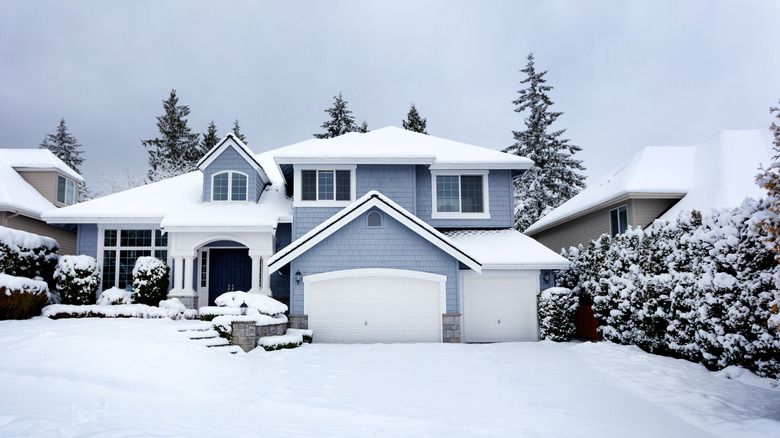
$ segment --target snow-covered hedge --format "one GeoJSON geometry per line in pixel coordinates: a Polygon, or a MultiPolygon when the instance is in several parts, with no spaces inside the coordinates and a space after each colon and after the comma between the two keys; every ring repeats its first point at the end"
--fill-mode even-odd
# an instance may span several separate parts
{"type": "Polygon", "coordinates": [[[59,257],[57,253],[59,246],[56,240],[31,233],[0,226],[0,272],[17,277],[33,278],[40,277],[50,285],[53,285],[53,273],[59,257]]]}
{"type": "Polygon", "coordinates": [[[132,298],[133,292],[122,289],[115,287],[111,288],[103,291],[99,297],[96,304],[101,305],[113,305],[132,304],[133,302],[132,298]]]}
{"type": "Polygon", "coordinates": [[[220,307],[239,308],[242,303],[246,303],[249,309],[256,309],[259,313],[271,316],[284,313],[288,310],[287,306],[269,296],[261,294],[238,291],[234,292],[228,292],[221,295],[215,299],[215,303],[220,307]]]}
{"type": "Polygon", "coordinates": [[[165,300],[167,295],[170,269],[165,262],[153,257],[139,257],[133,269],[133,281],[134,295],[133,300],[137,303],[153,306],[157,305],[160,301],[165,300]]]}
{"type": "Polygon", "coordinates": [[[13,319],[26,319],[39,314],[48,301],[48,285],[44,282],[0,273],[0,320],[13,319]]]}
{"type": "Polygon", "coordinates": [[[574,322],[574,314],[579,304],[579,297],[570,289],[562,287],[553,287],[545,290],[540,293],[538,304],[538,310],[540,338],[558,342],[566,342],[571,340],[574,334],[575,329],[574,322]]]}
{"type": "Polygon", "coordinates": [[[60,258],[54,273],[54,277],[61,304],[66,304],[83,305],[95,303],[95,295],[100,283],[100,270],[97,262],[93,257],[85,255],[67,255],[60,258]]]}
{"type": "Polygon", "coordinates": [[[680,217],[673,223],[656,223],[646,231],[631,230],[614,238],[604,235],[588,247],[570,250],[566,254],[574,264],[560,276],[562,282],[577,283],[576,290],[591,297],[603,339],[623,344],[634,344],[647,351],[700,362],[711,369],[720,369],[733,365],[744,367],[762,376],[780,377],[780,332],[769,323],[774,292],[773,277],[780,274],[780,267],[764,243],[765,235],[755,224],[766,214],[768,203],[749,199],[738,208],[714,211],[709,216],[694,212],[680,217]]]}
{"type": "Polygon", "coordinates": [[[196,312],[193,310],[187,310],[184,305],[175,298],[159,302],[159,307],[150,306],[141,304],[107,305],[50,305],[43,308],[42,315],[53,319],[68,318],[84,318],[88,317],[111,318],[168,318],[177,320],[182,319],[192,319],[196,318],[196,312]]]}

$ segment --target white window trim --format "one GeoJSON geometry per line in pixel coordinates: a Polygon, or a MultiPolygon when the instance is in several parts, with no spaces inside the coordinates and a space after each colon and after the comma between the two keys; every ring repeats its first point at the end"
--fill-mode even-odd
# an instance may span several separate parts
{"type": "Polygon", "coordinates": [[[59,203],[65,205],[73,205],[76,203],[76,199],[78,191],[78,186],[76,182],[70,178],[57,174],[57,180],[55,194],[55,200],[59,203]],[[59,178],[63,178],[65,181],[65,186],[63,196],[64,202],[61,202],[58,200],[59,196],[59,178]],[[71,200],[72,202],[68,203],[67,194],[67,189],[68,183],[73,184],[73,195],[71,200]]]}
{"type": "Polygon", "coordinates": [[[346,207],[356,200],[356,165],[342,165],[338,166],[328,165],[294,165],[294,196],[293,207],[346,207]],[[342,201],[330,200],[319,200],[303,201],[301,190],[301,170],[313,170],[317,171],[324,170],[329,170],[334,171],[334,195],[336,190],[335,183],[335,171],[346,170],[350,170],[350,199],[342,201]]]}
{"type": "MultiPolygon", "coordinates": [[[[166,250],[166,262],[167,266],[172,267],[171,261],[170,238],[169,234],[169,239],[168,246],[156,246],[155,230],[160,230],[162,234],[166,234],[161,228],[154,226],[144,226],[140,225],[136,226],[131,225],[119,226],[113,226],[110,224],[98,224],[98,231],[97,261],[101,271],[99,286],[99,292],[103,292],[103,276],[102,272],[104,264],[104,250],[110,250],[115,251],[115,259],[118,264],[121,249],[122,250],[140,250],[151,249],[151,256],[154,257],[156,250],[166,250]],[[130,247],[120,246],[121,240],[121,230],[145,230],[152,229],[152,243],[151,247],[130,247]],[[117,230],[117,245],[113,247],[105,247],[105,230],[117,230]]],[[[116,269],[114,276],[114,287],[117,287],[119,279],[119,269],[116,269]]],[[[171,283],[173,280],[173,272],[171,272],[171,283]]]]}
{"type": "Polygon", "coordinates": [[[246,203],[250,202],[249,192],[250,180],[249,175],[243,172],[232,170],[227,171],[223,171],[215,173],[211,176],[211,202],[216,202],[221,203],[225,202],[236,203],[246,203]],[[247,183],[245,196],[245,200],[241,201],[232,201],[232,190],[233,192],[232,183],[232,177],[234,173],[242,175],[246,177],[247,183]],[[228,173],[228,187],[227,200],[214,200],[214,180],[217,175],[225,174],[228,173]]]}
{"type": "Polygon", "coordinates": [[[489,204],[489,170],[431,170],[432,211],[431,215],[431,219],[490,219],[489,204]],[[483,177],[483,212],[477,213],[447,212],[437,212],[437,201],[436,178],[438,176],[481,176],[483,177]]]}

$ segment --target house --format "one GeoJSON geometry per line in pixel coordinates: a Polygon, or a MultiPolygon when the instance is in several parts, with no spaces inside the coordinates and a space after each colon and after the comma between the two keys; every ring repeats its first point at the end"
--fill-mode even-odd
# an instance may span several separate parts
{"type": "Polygon", "coordinates": [[[613,235],[624,233],[628,226],[646,228],[656,220],[673,221],[683,211],[697,210],[706,212],[712,209],[738,206],[745,197],[761,198],[766,193],[755,184],[755,177],[759,172],[759,165],[766,166],[771,163],[773,155],[771,134],[766,130],[731,130],[718,133],[700,145],[677,147],[646,147],[627,162],[593,183],[574,197],[549,213],[526,229],[524,233],[557,252],[570,246],[585,245],[606,233],[613,235]]]}
{"type": "Polygon", "coordinates": [[[47,149],[0,149],[0,225],[54,238],[60,245],[59,255],[76,254],[76,233],[74,228],[47,224],[42,219],[42,213],[77,203],[78,184],[84,181],[80,175],[47,149]]]}
{"type": "Polygon", "coordinates": [[[103,268],[102,288],[131,285],[132,267],[137,257],[150,254],[167,260],[173,268],[171,296],[180,298],[188,307],[211,304],[218,295],[233,289],[265,294],[289,304],[291,326],[316,330],[318,342],[477,342],[537,339],[536,297],[541,289],[550,286],[550,270],[563,268],[568,262],[537,242],[513,230],[513,180],[533,164],[528,159],[388,126],[368,133],[350,133],[331,139],[314,139],[256,155],[230,133],[199,162],[197,171],[43,215],[49,223],[75,224],[78,228],[78,252],[96,257],[103,268]]]}

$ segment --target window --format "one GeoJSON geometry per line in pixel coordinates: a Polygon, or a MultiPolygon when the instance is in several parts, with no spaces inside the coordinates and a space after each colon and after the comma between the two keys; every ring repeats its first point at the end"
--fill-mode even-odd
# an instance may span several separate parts
{"type": "Polygon", "coordinates": [[[433,173],[433,204],[434,208],[432,218],[489,218],[487,203],[488,197],[487,193],[486,172],[478,174],[441,174],[433,173]]]}
{"type": "Polygon", "coordinates": [[[367,226],[370,227],[382,227],[382,214],[377,211],[371,211],[367,216],[367,226]]]}
{"type": "Polygon", "coordinates": [[[76,186],[74,181],[65,177],[58,175],[57,188],[57,202],[68,205],[71,205],[75,203],[76,186]]]}
{"type": "Polygon", "coordinates": [[[327,204],[329,201],[343,204],[352,200],[354,195],[353,171],[341,169],[305,169],[299,171],[300,191],[296,191],[296,199],[303,201],[316,201],[320,204],[327,204]]]}
{"type": "Polygon", "coordinates": [[[102,260],[103,271],[102,286],[103,290],[113,287],[132,289],[132,271],[138,257],[155,255],[153,256],[167,262],[167,254],[168,236],[158,229],[104,229],[102,260]]]}
{"type": "Polygon", "coordinates": [[[628,206],[624,205],[617,208],[610,210],[610,230],[612,238],[617,235],[625,233],[628,227],[627,211],[627,207],[628,206]]]}
{"type": "Polygon", "coordinates": [[[248,197],[248,175],[235,171],[226,171],[213,175],[212,180],[212,201],[247,201],[248,197]]]}

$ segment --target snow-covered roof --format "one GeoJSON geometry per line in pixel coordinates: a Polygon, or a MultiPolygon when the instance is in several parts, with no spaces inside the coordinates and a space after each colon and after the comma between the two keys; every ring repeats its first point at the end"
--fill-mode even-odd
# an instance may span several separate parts
{"type": "Polygon", "coordinates": [[[481,147],[414,132],[391,126],[364,133],[353,132],[329,139],[312,139],[274,150],[275,162],[280,165],[291,164],[426,164],[432,169],[502,169],[519,170],[531,168],[533,162],[529,159],[481,147]]]}
{"type": "Polygon", "coordinates": [[[561,269],[567,267],[570,263],[569,261],[535,240],[513,229],[485,230],[462,230],[447,231],[443,233],[457,245],[482,263],[484,269],[561,269]]]}
{"type": "Polygon", "coordinates": [[[272,156],[268,152],[253,156],[267,171],[271,184],[263,193],[258,203],[203,203],[203,174],[199,170],[172,178],[81,203],[44,214],[43,218],[50,223],[92,223],[99,222],[160,224],[165,228],[207,227],[232,228],[244,228],[275,227],[279,221],[290,221],[292,217],[292,201],[285,196],[284,183],[273,162],[272,156]]]}
{"type": "Polygon", "coordinates": [[[57,208],[48,200],[17,173],[12,164],[19,162],[16,158],[20,158],[20,154],[7,152],[17,150],[11,149],[0,149],[0,210],[5,211],[10,211],[34,218],[39,219],[44,212],[57,208]],[[8,161],[7,156],[11,156],[12,160],[8,161]]]}
{"type": "Polygon", "coordinates": [[[198,163],[196,167],[203,171],[220,155],[222,150],[231,147],[251,165],[259,174],[266,184],[269,179],[263,168],[250,149],[236,136],[232,133],[228,133],[222,140],[204,155],[198,163]]]}
{"type": "Polygon", "coordinates": [[[628,162],[592,183],[577,195],[549,213],[525,230],[524,234],[532,234],[594,211],[622,198],[663,198],[682,199],[659,218],[665,220],[673,220],[681,211],[694,209],[706,211],[710,209],[737,206],[746,197],[760,197],[764,194],[754,181],[759,164],[768,165],[773,155],[770,134],[767,130],[742,130],[738,131],[720,131],[703,143],[695,146],[648,146],[638,153],[628,162]]]}
{"type": "Polygon", "coordinates": [[[85,181],[78,173],[50,151],[47,149],[0,149],[0,157],[9,165],[15,169],[20,170],[56,170],[65,175],[79,182],[85,181]]]}

